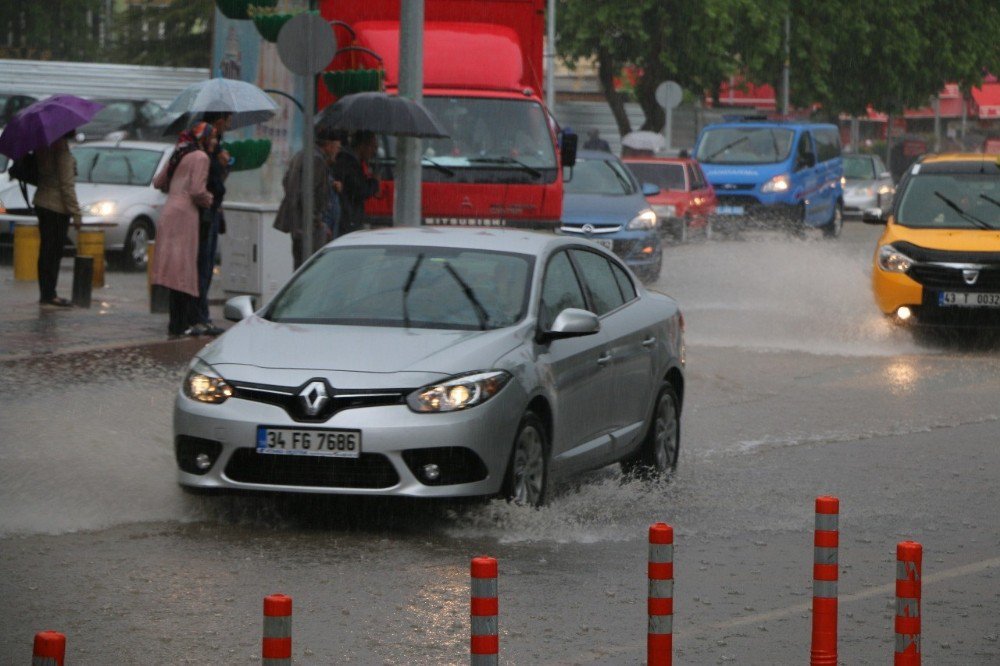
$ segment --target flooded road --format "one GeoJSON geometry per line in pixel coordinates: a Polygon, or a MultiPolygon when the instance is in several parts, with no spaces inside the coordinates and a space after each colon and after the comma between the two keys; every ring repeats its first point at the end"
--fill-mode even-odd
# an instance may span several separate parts
{"type": "Polygon", "coordinates": [[[838,242],[804,241],[768,236],[668,248],[659,289],[677,298],[686,317],[688,357],[680,468],[672,482],[626,481],[615,466],[597,470],[555,490],[550,504],[537,512],[495,501],[421,502],[325,498],[197,497],[181,494],[175,483],[170,421],[173,397],[194,346],[90,353],[48,362],[11,362],[0,372],[0,606],[8,620],[0,638],[0,662],[25,661],[34,632],[51,628],[67,633],[71,663],[250,663],[259,660],[261,597],[281,591],[295,598],[294,651],[296,663],[467,664],[469,557],[487,553],[500,559],[501,653],[505,664],[639,664],[645,659],[645,532],[651,521],[668,521],[676,528],[675,649],[679,663],[802,663],[809,651],[813,499],[823,493],[841,497],[841,660],[848,664],[884,663],[891,656],[895,543],[909,537],[924,543],[924,653],[928,663],[987,664],[1000,659],[995,618],[1000,614],[1000,492],[995,481],[1000,462],[1000,344],[918,338],[883,321],[871,300],[867,274],[878,229],[850,223],[838,242]]]}

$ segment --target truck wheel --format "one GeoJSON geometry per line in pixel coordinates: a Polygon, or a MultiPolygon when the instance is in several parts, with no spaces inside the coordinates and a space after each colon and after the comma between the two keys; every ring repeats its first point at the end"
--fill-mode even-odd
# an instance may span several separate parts
{"type": "Polygon", "coordinates": [[[138,271],[147,268],[149,243],[154,237],[153,223],[148,218],[140,217],[132,222],[127,232],[123,250],[123,265],[126,270],[138,271]]]}

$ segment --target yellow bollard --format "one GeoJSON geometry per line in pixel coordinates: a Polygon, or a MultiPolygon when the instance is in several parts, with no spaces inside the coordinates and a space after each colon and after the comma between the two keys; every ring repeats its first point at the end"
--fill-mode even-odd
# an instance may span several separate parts
{"type": "Polygon", "coordinates": [[[14,279],[20,281],[38,281],[38,261],[40,249],[40,236],[37,224],[16,224],[14,231],[14,279]]]}
{"type": "Polygon", "coordinates": [[[94,261],[92,287],[104,287],[105,259],[105,234],[103,229],[88,229],[84,227],[77,232],[77,256],[86,256],[93,257],[94,261]]]}

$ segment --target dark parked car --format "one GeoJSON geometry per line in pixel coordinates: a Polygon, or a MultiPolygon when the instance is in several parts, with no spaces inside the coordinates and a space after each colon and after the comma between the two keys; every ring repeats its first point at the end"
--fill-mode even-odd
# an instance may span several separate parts
{"type": "Polygon", "coordinates": [[[79,128],[77,138],[85,141],[130,139],[154,141],[173,141],[176,137],[163,137],[164,131],[174,118],[161,105],[149,100],[107,99],[94,99],[99,103],[104,104],[105,108],[98,112],[90,122],[79,128]]]}

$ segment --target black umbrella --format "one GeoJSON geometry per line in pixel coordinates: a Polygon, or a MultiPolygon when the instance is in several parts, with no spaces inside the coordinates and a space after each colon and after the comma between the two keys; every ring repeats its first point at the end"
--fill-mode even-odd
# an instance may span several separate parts
{"type": "Polygon", "coordinates": [[[377,134],[426,138],[443,138],[449,136],[421,103],[406,98],[379,92],[364,92],[345,96],[331,106],[324,109],[316,119],[316,126],[321,129],[336,129],[352,131],[367,130],[377,134]]]}

